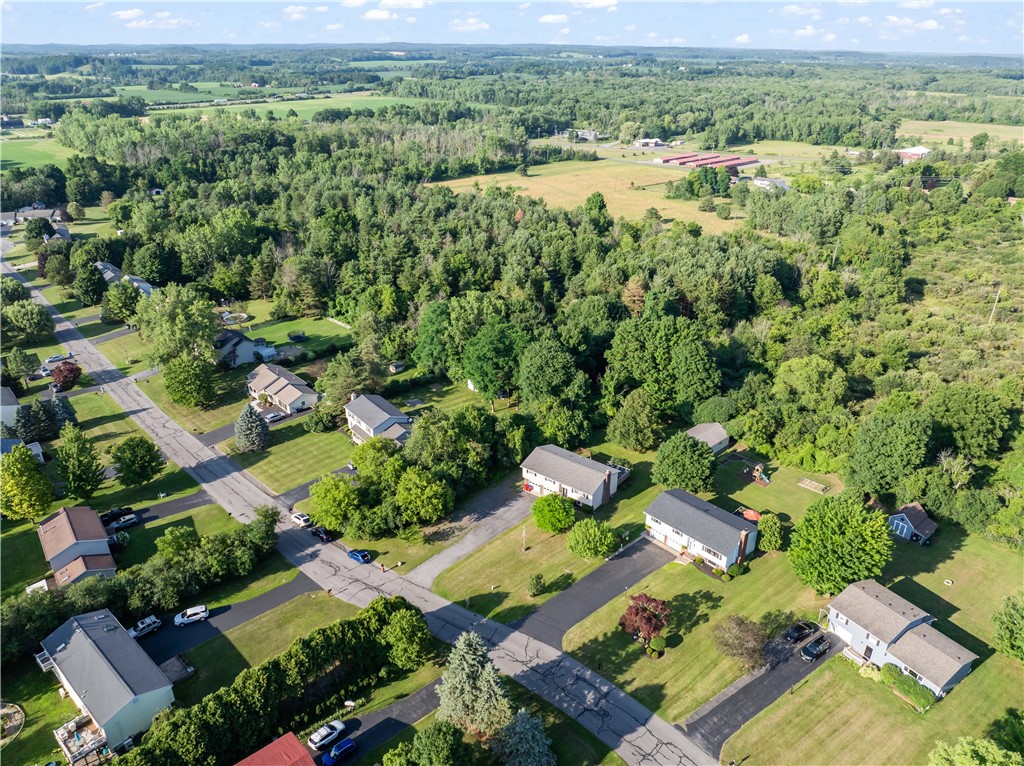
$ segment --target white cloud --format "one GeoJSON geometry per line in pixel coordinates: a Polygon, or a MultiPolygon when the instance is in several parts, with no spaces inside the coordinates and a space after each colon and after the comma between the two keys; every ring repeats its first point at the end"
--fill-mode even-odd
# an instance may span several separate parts
{"type": "Polygon", "coordinates": [[[823,38],[824,43],[825,42],[832,42],[836,40],[836,35],[833,33],[827,33],[823,38]]]}
{"type": "Polygon", "coordinates": [[[531,3],[529,2],[525,2],[520,4],[519,3],[518,9],[520,10],[524,10],[528,9],[531,5],[531,3]]]}
{"type": "Polygon", "coordinates": [[[333,31],[338,30],[344,28],[344,25],[340,23],[334,23],[326,25],[325,29],[333,31]]]}
{"type": "Polygon", "coordinates": [[[871,21],[870,17],[866,16],[861,16],[856,19],[858,23],[865,25],[870,25],[871,21]]]}
{"type": "Polygon", "coordinates": [[[932,19],[927,20],[923,21],[916,24],[916,28],[924,30],[936,30],[940,28],[938,22],[932,19]]]}
{"type": "Polygon", "coordinates": [[[318,13],[323,13],[328,11],[329,10],[328,6],[324,5],[314,6],[313,10],[318,13]]]}
{"type": "Polygon", "coordinates": [[[566,35],[570,33],[571,29],[567,27],[566,27],[559,29],[559,33],[563,35],[566,35]]]}
{"type": "Polygon", "coordinates": [[[871,0],[838,0],[838,5],[853,6],[864,5],[868,4],[871,0]]]}
{"type": "Polygon", "coordinates": [[[417,17],[409,15],[411,16],[406,16],[404,20],[408,23],[412,24],[416,22],[416,18],[417,17]]]}
{"type": "Polygon", "coordinates": [[[811,25],[807,25],[799,29],[798,29],[793,32],[794,36],[800,38],[813,36],[821,32],[821,30],[816,28],[811,25]]]}
{"type": "Polygon", "coordinates": [[[171,18],[167,12],[159,12],[160,19],[137,19],[124,24],[125,28],[134,29],[154,28],[165,29],[176,29],[184,27],[193,27],[197,26],[196,22],[186,18],[177,17],[171,18]]]}
{"type": "Polygon", "coordinates": [[[397,14],[381,9],[371,9],[362,14],[363,20],[376,22],[381,21],[390,21],[398,18],[397,14]]]}
{"type": "Polygon", "coordinates": [[[625,31],[629,32],[633,32],[636,31],[637,27],[635,24],[631,24],[624,27],[625,31]]]}
{"type": "Polygon", "coordinates": [[[890,15],[885,17],[886,22],[891,26],[900,27],[908,27],[913,26],[914,23],[912,19],[908,17],[899,17],[890,15]]]}
{"type": "Polygon", "coordinates": [[[133,29],[148,28],[155,27],[156,21],[152,19],[139,19],[137,20],[131,21],[125,24],[125,28],[133,29]]]}
{"type": "Polygon", "coordinates": [[[959,40],[957,41],[964,43],[971,42],[971,40],[968,36],[964,35],[960,35],[957,39],[959,40]]]}
{"type": "Polygon", "coordinates": [[[153,14],[155,18],[161,19],[170,18],[173,14],[169,11],[158,11],[153,14]]]}
{"type": "Polygon", "coordinates": [[[393,9],[416,10],[424,8],[428,3],[423,0],[380,0],[379,7],[386,9],[393,9]]]}
{"type": "Polygon", "coordinates": [[[646,37],[652,39],[657,38],[659,34],[660,33],[652,31],[647,33],[646,32],[646,37]]]}
{"type": "Polygon", "coordinates": [[[612,40],[612,37],[605,35],[595,35],[594,40],[598,42],[608,42],[612,40]]]}
{"type": "Polygon", "coordinates": [[[904,0],[898,4],[900,7],[908,9],[926,9],[932,7],[934,4],[934,0],[904,0]]]}
{"type": "Polygon", "coordinates": [[[615,7],[619,0],[571,0],[570,3],[574,7],[590,9],[608,8],[615,7]]]}
{"type": "Polygon", "coordinates": [[[809,16],[814,20],[820,20],[822,16],[820,9],[812,5],[800,5],[790,4],[785,6],[780,10],[783,15],[809,16]]]}
{"type": "Polygon", "coordinates": [[[960,27],[962,27],[966,25],[966,21],[962,19],[956,19],[954,22],[955,26],[960,27]]]}
{"type": "Polygon", "coordinates": [[[97,2],[85,6],[85,11],[89,12],[100,9],[107,4],[104,2],[97,2]]]}
{"type": "Polygon", "coordinates": [[[138,18],[145,15],[143,10],[137,8],[133,9],[111,12],[111,16],[120,20],[129,20],[138,18]]]}
{"type": "Polygon", "coordinates": [[[306,13],[309,7],[296,5],[289,5],[282,10],[286,18],[290,20],[302,20],[306,18],[306,13]]]}
{"type": "Polygon", "coordinates": [[[363,6],[366,2],[366,0],[340,0],[340,3],[343,7],[354,8],[363,6]]]}
{"type": "Polygon", "coordinates": [[[686,39],[682,37],[676,37],[671,38],[670,42],[674,45],[683,45],[686,43],[686,39]]]}
{"type": "Polygon", "coordinates": [[[739,35],[734,38],[733,42],[739,44],[746,44],[750,43],[751,39],[749,33],[744,33],[739,35]]]}
{"type": "Polygon", "coordinates": [[[262,21],[258,23],[258,27],[259,26],[266,29],[271,29],[281,27],[280,22],[274,21],[262,21]]]}
{"type": "Polygon", "coordinates": [[[546,14],[538,18],[538,22],[544,24],[555,24],[564,23],[568,20],[568,16],[564,14],[546,14]]]}
{"type": "Polygon", "coordinates": [[[449,23],[449,29],[456,32],[468,33],[484,31],[491,29],[489,23],[478,18],[473,17],[465,19],[455,19],[449,23]]]}

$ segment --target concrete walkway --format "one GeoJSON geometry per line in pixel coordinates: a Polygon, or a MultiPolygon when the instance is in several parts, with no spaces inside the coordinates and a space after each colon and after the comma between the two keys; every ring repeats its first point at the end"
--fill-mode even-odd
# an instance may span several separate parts
{"type": "Polygon", "coordinates": [[[565,634],[569,629],[649,575],[675,559],[677,555],[645,539],[641,538],[591,573],[549,600],[524,618],[511,624],[518,630],[551,646],[560,648],[565,634]]]}
{"type": "Polygon", "coordinates": [[[460,521],[470,523],[470,531],[452,545],[438,553],[408,573],[407,579],[428,589],[432,588],[435,579],[442,572],[468,556],[483,545],[529,517],[534,498],[518,489],[519,475],[513,475],[499,483],[485,489],[468,499],[460,510],[460,521]]]}
{"type": "MultiPolygon", "coordinates": [[[[393,571],[387,572],[351,561],[338,547],[314,545],[315,537],[283,521],[279,526],[278,551],[321,588],[354,605],[364,607],[378,595],[402,596],[423,613],[432,634],[452,644],[463,631],[476,630],[490,647],[490,654],[499,671],[525,686],[572,717],[618,753],[628,764],[683,766],[715,764],[715,759],[678,729],[664,721],[602,677],[560,651],[525,634],[483,618],[444,599],[393,571]]],[[[247,522],[255,518],[253,509],[262,505],[282,506],[263,491],[234,462],[208,448],[165,415],[133,382],[129,381],[34,289],[32,299],[48,308],[55,319],[57,340],[83,359],[92,376],[159,446],[163,453],[199,481],[212,498],[234,516],[247,522]]],[[[10,272],[8,263],[2,263],[3,271],[10,272]]]]}

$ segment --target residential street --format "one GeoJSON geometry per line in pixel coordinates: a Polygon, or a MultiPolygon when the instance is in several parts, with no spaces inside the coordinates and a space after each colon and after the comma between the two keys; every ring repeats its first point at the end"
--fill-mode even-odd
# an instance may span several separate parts
{"type": "Polygon", "coordinates": [[[826,661],[842,651],[846,644],[831,634],[832,647],[826,655],[811,663],[803,661],[798,652],[810,639],[792,647],[777,638],[769,645],[770,669],[755,671],[745,676],[694,713],[683,726],[688,735],[717,759],[725,742],[746,723],[777,699],[802,681],[826,661]]]}
{"type": "MultiPolygon", "coordinates": [[[[660,718],[593,671],[553,647],[503,625],[493,623],[434,594],[430,590],[395,573],[355,563],[335,546],[314,547],[311,536],[289,524],[281,523],[278,550],[320,587],[357,606],[364,607],[377,595],[401,595],[423,612],[432,633],[451,644],[464,630],[475,629],[491,647],[491,656],[500,670],[572,716],[614,750],[629,764],[657,764],[667,766],[716,763],[714,759],[681,731],[660,718]]],[[[111,364],[33,289],[32,298],[55,314],[57,340],[72,350],[92,376],[159,446],[165,455],[191,474],[215,501],[240,520],[252,520],[254,507],[280,504],[260,489],[236,463],[207,447],[169,418],[135,385],[111,364]]],[[[4,273],[14,271],[4,262],[4,273]]]]}
{"type": "Polygon", "coordinates": [[[561,648],[563,635],[576,624],[644,578],[675,559],[676,555],[642,537],[588,575],[549,600],[524,618],[512,624],[518,630],[551,646],[561,648]]]}

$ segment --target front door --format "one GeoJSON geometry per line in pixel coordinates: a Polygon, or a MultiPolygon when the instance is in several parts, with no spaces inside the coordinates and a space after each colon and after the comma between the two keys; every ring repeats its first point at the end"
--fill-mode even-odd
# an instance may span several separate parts
{"type": "Polygon", "coordinates": [[[908,526],[900,519],[894,519],[892,522],[892,527],[895,534],[899,537],[905,539],[907,536],[908,526]]]}
{"type": "Polygon", "coordinates": [[[863,655],[866,660],[870,660],[872,653],[873,649],[871,646],[867,646],[864,651],[863,655]]]}

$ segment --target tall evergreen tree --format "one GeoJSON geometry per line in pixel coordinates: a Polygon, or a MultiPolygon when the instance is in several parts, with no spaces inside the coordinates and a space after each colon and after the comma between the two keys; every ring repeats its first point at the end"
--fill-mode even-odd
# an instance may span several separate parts
{"type": "Polygon", "coordinates": [[[51,402],[37,399],[31,403],[30,409],[33,421],[39,430],[39,437],[32,441],[47,440],[55,438],[59,434],[59,429],[53,408],[51,402]]]}
{"type": "Polygon", "coordinates": [[[265,450],[270,446],[271,436],[269,427],[263,417],[252,407],[247,404],[243,408],[235,424],[235,441],[237,449],[242,452],[256,452],[265,450]]]}
{"type": "Polygon", "coordinates": [[[58,429],[62,429],[66,423],[71,423],[77,427],[79,424],[76,414],[68,401],[65,397],[54,397],[51,401],[51,407],[56,423],[58,429]]]}
{"type": "Polygon", "coordinates": [[[476,695],[476,707],[473,720],[467,725],[470,730],[490,736],[498,733],[511,722],[513,714],[510,699],[501,677],[493,663],[489,660],[484,666],[477,684],[476,695]]]}
{"type": "Polygon", "coordinates": [[[466,631],[459,636],[449,656],[448,667],[445,671],[437,688],[439,699],[438,718],[466,728],[477,719],[480,696],[479,687],[484,668],[490,663],[486,646],[480,636],[472,631],[466,631]]]}
{"type": "Polygon", "coordinates": [[[621,408],[609,424],[608,437],[613,441],[622,446],[635,451],[646,451],[652,449],[657,443],[663,431],[663,427],[652,404],[648,392],[641,387],[631,392],[625,399],[621,408]]]}
{"type": "Polygon", "coordinates": [[[521,708],[509,724],[503,729],[493,748],[503,763],[509,766],[555,766],[557,760],[551,749],[551,741],[545,733],[542,719],[521,708]]]}
{"type": "Polygon", "coordinates": [[[68,496],[88,501],[104,482],[104,469],[96,449],[88,440],[82,430],[68,422],[60,432],[61,442],[56,451],[59,478],[65,483],[65,491],[68,496]]]}

